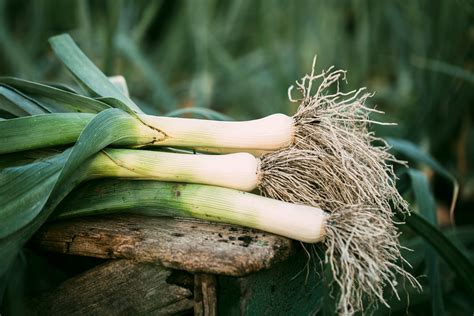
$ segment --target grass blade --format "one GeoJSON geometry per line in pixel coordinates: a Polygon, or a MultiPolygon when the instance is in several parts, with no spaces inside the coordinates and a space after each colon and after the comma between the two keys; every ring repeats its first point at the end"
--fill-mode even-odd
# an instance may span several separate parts
{"type": "Polygon", "coordinates": [[[399,212],[397,215],[400,221],[404,221],[409,228],[422,237],[432,246],[458,276],[460,281],[462,281],[468,291],[474,296],[474,266],[463,252],[438,229],[421,216],[413,212],[410,216],[405,216],[399,212]]]}
{"type": "MultiPolygon", "coordinates": [[[[458,196],[459,192],[459,185],[457,181],[453,175],[448,171],[439,163],[429,155],[421,150],[414,144],[406,140],[395,138],[387,138],[388,144],[396,151],[419,163],[425,164],[431,168],[437,173],[444,177],[448,180],[453,183],[453,195],[450,207],[451,218],[453,217],[453,213],[458,196]]],[[[454,222],[453,218],[450,219],[454,222]]]]}
{"type": "Polygon", "coordinates": [[[438,60],[422,58],[418,57],[414,57],[412,60],[413,65],[423,69],[427,69],[432,71],[437,72],[450,76],[454,78],[459,78],[468,82],[471,84],[474,84],[474,73],[470,71],[459,66],[454,65],[438,60]]]}
{"type": "Polygon", "coordinates": [[[395,138],[386,138],[387,142],[392,148],[394,150],[406,156],[414,161],[425,164],[432,168],[436,172],[448,179],[452,180],[453,176],[438,162],[428,154],[423,151],[415,144],[409,141],[403,139],[395,138]]]}
{"type": "Polygon", "coordinates": [[[143,11],[143,15],[131,32],[132,34],[131,39],[136,43],[141,43],[141,42],[150,26],[158,13],[163,4],[163,0],[150,1],[144,8],[143,11]]]}
{"type": "MultiPolygon", "coordinates": [[[[433,226],[437,226],[436,210],[436,206],[434,198],[430,190],[428,181],[425,175],[420,171],[413,169],[409,169],[408,173],[411,179],[413,192],[414,192],[415,200],[420,212],[427,221],[433,226]]],[[[442,294],[442,287],[439,268],[439,263],[438,256],[434,248],[430,245],[428,245],[425,250],[425,260],[427,268],[427,272],[428,280],[430,285],[432,313],[434,315],[444,315],[444,302],[442,294]]]]}
{"type": "Polygon", "coordinates": [[[159,72],[154,70],[154,66],[140,51],[137,45],[129,38],[123,34],[118,34],[116,41],[117,48],[125,58],[126,58],[142,73],[146,83],[148,83],[152,91],[153,100],[159,103],[162,109],[171,110],[176,108],[177,102],[166,83],[163,79],[159,72]]]}

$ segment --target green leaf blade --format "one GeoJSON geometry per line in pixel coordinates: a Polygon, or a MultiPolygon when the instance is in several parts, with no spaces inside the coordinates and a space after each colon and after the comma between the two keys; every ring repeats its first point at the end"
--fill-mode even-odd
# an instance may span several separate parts
{"type": "Polygon", "coordinates": [[[409,141],[403,139],[393,138],[386,138],[388,144],[396,151],[406,156],[414,161],[424,164],[430,167],[434,171],[453,183],[453,192],[450,210],[451,215],[453,214],[456,203],[459,193],[459,185],[455,177],[437,161],[428,154],[419,149],[416,145],[409,141]]]}
{"type": "MultiPolygon", "coordinates": [[[[433,196],[430,190],[428,180],[422,172],[415,169],[409,169],[408,172],[412,182],[412,187],[415,197],[416,203],[421,214],[431,225],[437,227],[436,204],[433,196]]],[[[433,315],[444,315],[444,302],[442,294],[443,293],[441,281],[441,277],[439,267],[439,260],[435,249],[430,245],[428,245],[425,250],[425,259],[428,279],[431,291],[431,295],[432,311],[433,315]]]]}
{"type": "Polygon", "coordinates": [[[0,84],[0,110],[7,112],[13,115],[18,117],[23,116],[33,115],[46,113],[46,110],[22,94],[18,91],[15,91],[12,87],[3,85],[0,84]]]}
{"type": "Polygon", "coordinates": [[[15,181],[22,185],[12,185],[7,181],[0,181],[0,201],[11,201],[3,205],[0,211],[0,230],[1,234],[0,243],[0,276],[7,272],[15,257],[21,248],[51,214],[57,205],[75,186],[81,182],[84,175],[79,167],[91,156],[110,144],[127,136],[129,130],[136,127],[137,121],[134,117],[118,109],[109,109],[97,114],[81,133],[75,145],[70,149],[48,161],[44,161],[41,168],[35,163],[17,168],[7,168],[2,170],[2,178],[15,181]],[[27,198],[31,187],[36,188],[37,192],[34,197],[27,198]],[[15,196],[12,201],[9,196],[15,196]]]}
{"type": "Polygon", "coordinates": [[[95,99],[80,95],[64,89],[60,89],[53,86],[16,78],[8,77],[0,77],[0,83],[8,85],[20,91],[37,102],[50,113],[84,112],[91,113],[97,113],[111,107],[107,104],[95,99]]]}
{"type": "Polygon", "coordinates": [[[465,285],[471,294],[471,296],[474,296],[474,266],[466,255],[450,240],[438,229],[421,216],[413,212],[410,216],[406,216],[400,213],[397,213],[397,217],[402,221],[403,221],[416,233],[427,241],[438,253],[458,276],[459,278],[465,285]]]}
{"type": "Polygon", "coordinates": [[[0,154],[10,153],[73,143],[77,140],[81,132],[84,128],[93,118],[95,114],[83,113],[55,113],[53,114],[46,114],[16,118],[0,121],[0,132],[2,136],[2,146],[0,146],[0,154]]]}
{"type": "Polygon", "coordinates": [[[80,82],[84,86],[96,96],[101,97],[114,98],[126,105],[125,111],[131,111],[135,113],[142,113],[141,109],[129,98],[122,93],[118,88],[114,86],[102,72],[92,62],[80,49],[68,34],[63,34],[53,37],[49,40],[52,47],[58,57],[69,70],[80,82]]]}

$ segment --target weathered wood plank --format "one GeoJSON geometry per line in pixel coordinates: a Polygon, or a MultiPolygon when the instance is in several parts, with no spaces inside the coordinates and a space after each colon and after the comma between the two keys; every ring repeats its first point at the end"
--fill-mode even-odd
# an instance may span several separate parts
{"type": "Polygon", "coordinates": [[[144,262],[155,262],[167,267],[186,271],[235,276],[241,276],[267,268],[288,258],[294,247],[292,241],[286,238],[251,229],[230,225],[211,223],[200,221],[167,218],[163,217],[150,217],[128,214],[116,214],[107,216],[87,217],[49,223],[38,232],[32,241],[32,245],[43,250],[75,255],[79,255],[103,258],[124,258],[144,262]]]}
{"type": "Polygon", "coordinates": [[[167,278],[171,274],[171,270],[149,263],[137,263],[130,260],[113,260],[107,262],[66,281],[53,291],[34,300],[35,310],[36,315],[130,315],[172,315],[192,310],[194,304],[191,291],[183,287],[167,283],[167,278]]]}
{"type": "Polygon", "coordinates": [[[194,316],[217,316],[217,279],[215,275],[203,274],[196,274],[194,280],[194,316]]]}

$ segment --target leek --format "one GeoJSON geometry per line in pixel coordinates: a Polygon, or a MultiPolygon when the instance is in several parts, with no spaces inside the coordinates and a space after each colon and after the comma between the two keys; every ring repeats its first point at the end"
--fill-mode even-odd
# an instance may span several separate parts
{"type": "MultiPolygon", "coordinates": [[[[79,182],[97,177],[127,177],[133,179],[160,179],[166,181],[187,181],[247,190],[257,188],[266,196],[283,201],[275,201],[230,189],[191,184],[183,185],[159,184],[156,182],[115,182],[123,186],[122,198],[136,199],[133,205],[121,199],[116,204],[105,206],[95,199],[95,211],[121,209],[132,205],[141,208],[149,206],[171,215],[183,215],[251,226],[307,242],[323,241],[326,249],[326,261],[330,266],[335,284],[340,285],[340,295],[337,296],[338,311],[347,315],[363,310],[365,299],[387,305],[383,297],[384,287],[395,289],[397,274],[407,278],[415,287],[419,283],[396,262],[401,259],[398,231],[393,221],[392,205],[400,211],[407,211],[408,206],[395,188],[396,177],[388,161],[396,161],[388,151],[388,145],[367,129],[371,123],[382,124],[369,119],[369,113],[378,112],[364,105],[371,95],[362,89],[345,93],[340,91],[340,82],[345,80],[345,71],[331,68],[318,74],[313,70],[294,85],[301,96],[294,98],[293,87],[289,87],[289,100],[299,104],[295,115],[276,114],[258,120],[235,123],[145,115],[122,90],[116,87],[91,63],[68,36],[56,37],[51,40],[54,50],[83,86],[102,104],[126,111],[106,110],[96,115],[89,113],[45,114],[0,121],[0,132],[2,136],[1,154],[75,143],[74,149],[55,159],[38,162],[37,166],[5,169],[4,179],[19,182],[31,175],[25,173],[35,169],[34,181],[42,184],[37,193],[43,199],[35,204],[35,197],[26,189],[11,197],[5,184],[3,195],[7,198],[7,210],[3,212],[4,225],[0,236],[8,236],[3,240],[2,252],[8,260],[5,268],[19,246],[21,246],[47,217],[60,200],[79,182]],[[168,146],[215,153],[247,152],[259,156],[258,160],[244,153],[219,157],[181,154],[179,157],[165,153],[144,153],[106,149],[98,155],[90,157],[99,150],[110,145],[122,147],[168,146]],[[116,122],[111,130],[97,124],[116,122]],[[101,113],[109,111],[111,121],[101,113]],[[19,209],[15,205],[27,205],[19,209]]],[[[69,210],[77,215],[88,213],[72,208],[69,210]]]]}
{"type": "MultiPolygon", "coordinates": [[[[164,117],[139,114],[138,119],[130,117],[131,121],[135,121],[137,128],[129,131],[129,137],[113,144],[119,146],[137,147],[150,146],[158,146],[181,147],[198,149],[202,147],[203,151],[220,153],[224,150],[228,152],[256,152],[273,151],[290,145],[294,137],[293,119],[283,114],[274,114],[262,119],[240,122],[164,117]],[[149,141],[147,136],[153,137],[153,141],[149,141]]],[[[95,115],[88,113],[50,113],[23,117],[0,121],[0,128],[3,140],[0,149],[0,154],[74,143],[82,130],[95,115]]]]}
{"type": "Polygon", "coordinates": [[[112,177],[154,180],[176,182],[199,183],[236,189],[244,191],[251,191],[256,189],[263,175],[260,169],[258,159],[247,153],[238,153],[223,155],[194,155],[178,153],[127,149],[112,149],[108,148],[97,154],[81,167],[85,179],[112,177]]]}
{"type": "Polygon", "coordinates": [[[211,221],[229,223],[262,230],[304,242],[313,243],[319,242],[324,238],[327,213],[318,208],[302,205],[297,205],[231,189],[206,185],[149,181],[118,181],[109,180],[102,182],[90,183],[64,201],[57,209],[57,218],[98,214],[121,211],[128,211],[148,215],[160,215],[180,217],[191,217],[211,221]]]}

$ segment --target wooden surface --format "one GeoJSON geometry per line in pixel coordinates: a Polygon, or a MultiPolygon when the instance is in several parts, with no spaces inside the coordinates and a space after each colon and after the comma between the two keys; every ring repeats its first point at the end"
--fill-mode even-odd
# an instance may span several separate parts
{"type": "Polygon", "coordinates": [[[117,214],[99,217],[87,217],[55,222],[45,225],[36,235],[31,242],[33,246],[42,250],[74,255],[88,256],[102,258],[124,258],[142,262],[150,262],[157,263],[170,268],[195,272],[233,276],[241,276],[267,268],[288,258],[292,252],[294,247],[293,242],[286,238],[258,231],[237,226],[161,217],[150,217],[127,214],[117,214]]]}
{"type": "Polygon", "coordinates": [[[183,287],[168,283],[167,279],[171,274],[171,270],[149,263],[137,263],[130,260],[111,260],[66,281],[53,291],[35,299],[33,303],[36,314],[41,315],[136,315],[174,315],[192,311],[194,304],[191,291],[183,287]]]}
{"type": "Polygon", "coordinates": [[[217,279],[215,275],[205,274],[201,274],[199,273],[195,275],[194,282],[194,316],[217,316],[217,279]]]}

